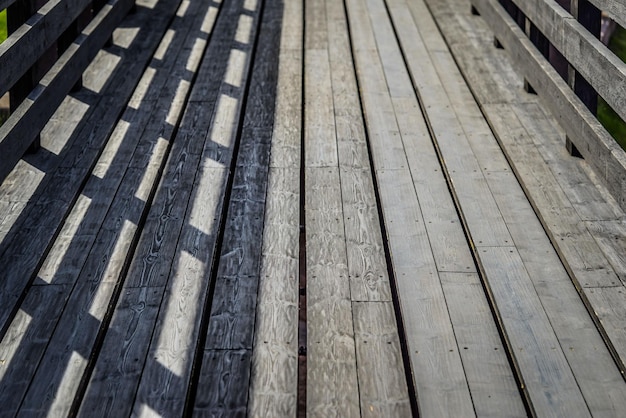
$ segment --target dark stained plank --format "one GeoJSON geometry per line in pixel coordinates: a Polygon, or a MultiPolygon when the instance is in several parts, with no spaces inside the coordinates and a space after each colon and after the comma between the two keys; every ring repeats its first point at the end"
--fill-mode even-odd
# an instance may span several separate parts
{"type": "Polygon", "coordinates": [[[211,391],[199,391],[196,397],[194,416],[205,417],[246,417],[246,404],[248,392],[247,388],[250,375],[251,354],[249,350],[239,349],[241,350],[205,350],[203,362],[206,366],[202,370],[200,378],[200,385],[204,387],[214,387],[211,391]]]}
{"type": "MultiPolygon", "coordinates": [[[[96,98],[94,105],[89,110],[85,122],[81,123],[67,145],[68,150],[50,166],[50,172],[41,181],[29,204],[11,227],[0,246],[0,263],[9,267],[2,274],[5,279],[1,281],[0,299],[3,306],[11,306],[29,283],[29,279],[34,277],[39,266],[62,226],[62,223],[78,197],[83,183],[91,171],[103,146],[117,122],[120,113],[138,81],[147,62],[156,48],[164,30],[165,24],[175,12],[177,1],[159,2],[154,9],[142,9],[140,13],[130,16],[129,25],[140,25],[146,19],[152,19],[152,24],[143,26],[138,39],[128,40],[121,36],[116,40],[130,43],[128,53],[135,59],[122,61],[115,73],[118,77],[103,92],[104,96],[96,98]],[[32,240],[28,233],[38,236],[39,240],[32,240]],[[82,138],[77,144],[76,138],[82,138]],[[62,167],[53,171],[53,167],[62,167]]],[[[7,327],[11,317],[11,309],[3,309],[0,313],[0,329],[7,327]]]]}
{"type": "MultiPolygon", "coordinates": [[[[142,139],[138,142],[120,143],[123,135],[114,133],[96,166],[95,175],[82,192],[92,199],[79,199],[60,233],[59,246],[55,245],[40,272],[40,278],[52,283],[79,283],[73,292],[69,303],[73,305],[92,298],[91,286],[85,286],[85,283],[116,282],[124,266],[126,255],[137,234],[136,224],[140,219],[164,158],[164,136],[170,137],[173,127],[160,129],[161,137],[152,137],[150,127],[141,135],[147,122],[157,126],[164,112],[153,109],[159,105],[169,107],[169,113],[172,119],[177,111],[181,113],[180,106],[172,105],[171,98],[164,96],[162,102],[150,101],[139,106],[144,118],[136,118],[136,135],[142,139]],[[146,160],[143,166],[133,161],[133,152],[137,146],[142,148],[142,159],[146,160]],[[102,179],[96,177],[101,173],[106,173],[102,179]],[[103,223],[103,229],[96,235],[103,223]],[[147,118],[154,112],[152,119],[147,118]]],[[[82,322],[76,322],[72,314],[61,316],[57,314],[54,318],[59,324],[54,334],[52,328],[48,337],[55,343],[73,344],[77,352],[84,353],[90,352],[99,331],[98,323],[89,322],[77,338],[82,322]],[[68,334],[57,330],[73,330],[68,334]]],[[[67,382],[78,383],[85,367],[84,362],[76,365],[73,378],[54,378],[69,360],[53,361],[54,351],[41,352],[37,354],[37,359],[42,358],[42,367],[38,373],[51,375],[47,386],[61,385],[58,389],[40,388],[46,379],[37,379],[37,383],[32,384],[25,402],[25,408],[30,408],[28,402],[39,403],[38,390],[73,392],[77,388],[63,389],[67,382]]],[[[202,22],[202,15],[195,16],[196,8],[191,8],[189,18],[197,23],[181,33],[180,45],[186,38],[191,39],[190,29],[195,26],[198,30],[202,22]]],[[[97,303],[108,305],[113,293],[113,287],[102,285],[102,289],[97,294],[97,303]]],[[[180,58],[180,65],[184,66],[187,58],[184,54],[179,55],[171,54],[168,70],[180,58]]],[[[65,295],[50,304],[61,310],[69,296],[65,295]]],[[[177,80],[165,75],[154,81],[157,88],[167,80],[174,84],[177,80]]],[[[57,395],[57,399],[66,402],[65,409],[71,404],[72,396],[57,395]]],[[[50,321],[52,318],[34,318],[33,327],[39,321],[50,321]]],[[[133,134],[127,129],[120,129],[127,134],[133,134]]],[[[184,25],[184,19],[178,23],[184,25]]]]}
{"type": "MultiPolygon", "coordinates": [[[[211,265],[218,235],[228,171],[233,155],[240,112],[250,63],[250,55],[257,27],[248,20],[249,13],[256,22],[259,4],[249,10],[240,2],[231,2],[220,12],[208,50],[200,66],[200,76],[193,86],[183,120],[169,160],[168,167],[152,206],[125,284],[126,289],[137,287],[158,287],[162,289],[163,305],[156,322],[144,323],[146,327],[154,330],[152,341],[147,339],[137,343],[138,363],[146,368],[139,376],[131,374],[120,376],[119,381],[127,390],[113,399],[113,411],[129,414],[135,390],[139,391],[135,403],[135,411],[141,410],[143,404],[163,414],[177,405],[168,404],[167,399],[185,399],[192,369],[198,330],[210,277],[211,265]],[[173,333],[181,338],[180,345],[169,345],[168,333],[173,333]],[[156,393],[150,388],[159,381],[168,383],[156,393]],[[237,57],[242,47],[246,59],[238,64],[237,57]],[[226,81],[241,81],[240,88],[226,81]],[[187,300],[194,309],[183,309],[187,300]],[[171,376],[171,368],[175,369],[176,379],[171,376]],[[240,24],[232,25],[233,20],[240,24]]],[[[107,389],[106,380],[118,355],[114,348],[117,343],[114,337],[107,334],[82,406],[86,411],[103,398],[112,396],[107,389]]],[[[124,313],[117,310],[112,319],[111,326],[124,319],[124,313]]],[[[119,303],[124,304],[124,290],[119,303]]]]}

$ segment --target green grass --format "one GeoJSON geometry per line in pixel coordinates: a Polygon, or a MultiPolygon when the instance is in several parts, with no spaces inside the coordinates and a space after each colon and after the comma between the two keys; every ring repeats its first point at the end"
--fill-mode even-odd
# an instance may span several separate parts
{"type": "Polygon", "coordinates": [[[7,37],[7,23],[6,10],[2,10],[4,11],[0,11],[0,43],[4,41],[7,37]]]}
{"type": "MultiPolygon", "coordinates": [[[[621,146],[622,148],[626,149],[626,124],[606,102],[599,96],[597,116],[599,120],[602,124],[621,146]]],[[[618,26],[609,43],[609,48],[626,63],[626,29],[618,26]]]]}

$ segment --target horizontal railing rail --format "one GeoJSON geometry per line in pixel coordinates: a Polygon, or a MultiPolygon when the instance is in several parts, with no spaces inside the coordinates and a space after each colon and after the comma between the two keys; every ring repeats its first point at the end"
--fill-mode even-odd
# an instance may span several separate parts
{"type": "Polygon", "coordinates": [[[87,0],[40,0],[41,8],[35,0],[0,0],[0,10],[7,7],[10,35],[0,46],[0,96],[10,91],[11,101],[11,113],[8,119],[0,128],[0,181],[6,177],[32,144],[37,142],[40,132],[70,91],[80,83],[82,74],[101,48],[110,40],[114,30],[134,5],[134,0],[111,0],[107,2],[87,0]]]}
{"type": "Polygon", "coordinates": [[[599,40],[600,10],[606,10],[620,24],[626,20],[626,4],[613,0],[592,0],[592,7],[596,7],[598,34],[588,32],[583,16],[574,17],[585,0],[573,0],[573,14],[563,8],[554,0],[506,0],[508,8],[496,0],[471,0],[472,5],[485,19],[491,27],[499,43],[506,48],[515,66],[525,79],[542,98],[565,131],[568,139],[593,168],[622,208],[626,210],[626,153],[597,120],[594,99],[599,95],[613,108],[622,119],[626,120],[626,64],[599,40]],[[555,54],[566,60],[565,75],[550,63],[555,54]],[[516,16],[510,14],[511,7],[517,11],[516,16]],[[584,84],[586,89],[579,88],[584,84]],[[542,39],[543,43],[536,41],[542,39]]]}

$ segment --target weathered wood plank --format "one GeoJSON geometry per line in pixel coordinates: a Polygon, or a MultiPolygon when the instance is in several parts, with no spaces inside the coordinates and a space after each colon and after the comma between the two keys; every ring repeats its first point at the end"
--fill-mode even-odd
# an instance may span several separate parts
{"type": "Polygon", "coordinates": [[[442,273],[441,279],[463,363],[477,416],[524,416],[526,413],[519,389],[511,371],[506,352],[501,340],[479,278],[476,273],[442,273]]]}
{"type": "MultiPolygon", "coordinates": [[[[305,173],[305,220],[306,224],[307,322],[307,412],[313,416],[328,416],[328,414],[338,414],[344,416],[355,416],[359,414],[359,398],[353,324],[347,263],[346,244],[343,221],[339,169],[335,167],[307,167],[305,173]]],[[[305,136],[306,151],[309,144],[305,136]]]]}
{"type": "Polygon", "coordinates": [[[522,180],[522,184],[534,205],[539,211],[539,215],[553,243],[561,255],[565,264],[582,287],[614,286],[620,283],[593,238],[585,228],[576,211],[532,142],[527,132],[515,115],[511,105],[484,105],[488,118],[514,167],[515,172],[522,180]]]}
{"type": "Polygon", "coordinates": [[[275,121],[273,127],[271,156],[267,190],[260,278],[256,316],[254,349],[253,350],[248,412],[249,416],[291,417],[296,415],[297,408],[298,370],[298,324],[300,220],[300,155],[302,120],[302,57],[303,1],[292,1],[284,4],[276,93],[275,121]]]}
{"type": "Polygon", "coordinates": [[[514,247],[483,247],[478,250],[482,271],[489,277],[499,277],[501,280],[489,280],[487,286],[494,301],[499,320],[503,323],[508,347],[514,359],[524,390],[528,397],[532,410],[539,415],[552,414],[579,416],[591,414],[563,352],[565,348],[561,347],[544,309],[530,280],[528,273],[518,252],[514,247]]]}
{"type": "Polygon", "coordinates": [[[413,184],[409,175],[398,171],[377,172],[390,249],[398,290],[399,299],[416,390],[419,397],[419,412],[426,415],[451,414],[474,415],[474,410],[466,378],[438,274],[423,220],[420,213],[413,184]],[[412,221],[404,220],[408,213],[412,221]]]}
{"type": "MultiPolygon", "coordinates": [[[[557,336],[587,403],[593,415],[599,415],[623,409],[626,401],[626,384],[610,353],[603,340],[602,336],[590,315],[546,234],[527,198],[517,185],[517,181],[512,173],[493,173],[489,178],[490,186],[504,215],[526,269],[557,336]]],[[[614,292],[620,291],[612,287],[614,292]]]]}
{"type": "MultiPolygon", "coordinates": [[[[376,173],[393,266],[396,277],[412,372],[419,398],[420,414],[440,413],[472,416],[474,410],[459,354],[442,292],[418,200],[407,162],[401,136],[382,64],[377,53],[372,24],[388,25],[388,18],[378,21],[370,20],[365,2],[351,1],[347,3],[358,76],[376,173]],[[399,157],[385,158],[391,149],[399,157]]],[[[373,4],[380,9],[381,4],[373,4]]]]}
{"type": "Polygon", "coordinates": [[[252,366],[250,390],[250,402],[248,412],[250,416],[258,416],[293,417],[296,413],[297,401],[298,321],[299,269],[299,235],[300,169],[296,168],[271,168],[268,177],[268,188],[264,226],[263,249],[258,299],[254,349],[252,355],[252,366]]]}
{"type": "Polygon", "coordinates": [[[407,385],[404,373],[404,367],[393,306],[392,302],[353,302],[354,329],[357,355],[361,417],[377,417],[384,416],[407,417],[411,416],[411,407],[409,402],[407,385]]]}

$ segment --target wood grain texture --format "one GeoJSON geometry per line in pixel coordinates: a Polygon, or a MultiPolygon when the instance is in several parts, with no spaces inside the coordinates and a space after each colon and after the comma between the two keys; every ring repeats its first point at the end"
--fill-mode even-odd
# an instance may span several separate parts
{"type": "Polygon", "coordinates": [[[247,386],[249,381],[250,371],[251,354],[249,350],[207,350],[204,354],[203,363],[207,366],[202,369],[199,385],[207,389],[197,393],[194,416],[207,417],[246,417],[247,386]]]}
{"type": "Polygon", "coordinates": [[[338,167],[312,167],[305,170],[305,219],[306,223],[307,321],[307,412],[313,416],[328,416],[328,414],[339,414],[343,416],[355,416],[359,414],[359,397],[356,364],[353,319],[350,298],[350,284],[348,275],[346,245],[343,221],[339,171],[338,167]]]}
{"type": "Polygon", "coordinates": [[[498,316],[504,327],[509,349],[514,358],[524,389],[535,412],[540,415],[552,413],[582,415],[591,415],[564,353],[565,348],[560,345],[548,318],[543,308],[518,252],[514,247],[479,248],[480,264],[487,277],[500,277],[500,280],[488,280],[489,292],[494,301],[498,316]],[[542,353],[538,359],[537,353],[542,353]]]}
{"type": "MultiPolygon", "coordinates": [[[[622,409],[625,398],[624,392],[626,386],[609,350],[604,343],[602,334],[598,329],[565,269],[562,265],[556,252],[526,197],[516,184],[516,180],[512,173],[492,173],[488,180],[516,243],[521,258],[562,347],[591,412],[595,415],[622,409]]],[[[617,293],[619,288],[612,288],[617,293]]],[[[594,290],[588,289],[586,294],[594,290]]]]}
{"type": "Polygon", "coordinates": [[[449,191],[447,183],[427,127],[423,117],[417,117],[421,111],[415,98],[410,99],[401,98],[393,100],[394,107],[416,192],[419,198],[419,203],[424,219],[438,271],[475,272],[476,268],[460,220],[449,191]]]}
{"type": "Polygon", "coordinates": [[[393,306],[391,302],[354,302],[353,307],[358,369],[361,416],[368,417],[388,416],[405,417],[411,416],[411,409],[409,401],[407,385],[404,373],[404,366],[400,351],[400,342],[398,336],[393,306]]]}
{"type": "MultiPolygon", "coordinates": [[[[350,1],[347,5],[357,70],[373,158],[393,267],[396,276],[402,316],[405,328],[411,369],[419,399],[419,412],[424,415],[441,413],[463,415],[473,415],[474,411],[465,376],[436,270],[436,266],[404,149],[383,66],[376,51],[375,33],[371,25],[389,25],[388,18],[376,20],[368,18],[369,7],[376,7],[382,17],[383,3],[350,1]]],[[[397,45],[385,45],[399,49],[397,45]]]]}
{"type": "Polygon", "coordinates": [[[463,363],[477,416],[526,416],[524,404],[505,351],[478,275],[474,273],[442,273],[441,279],[463,363]]]}
{"type": "Polygon", "coordinates": [[[277,78],[275,120],[273,126],[270,165],[268,179],[256,317],[254,347],[252,353],[248,411],[248,416],[261,417],[265,416],[288,417],[296,416],[297,404],[298,330],[300,203],[300,154],[302,121],[301,117],[302,95],[302,59],[303,1],[292,1],[284,4],[277,78]]]}
{"type": "MultiPolygon", "coordinates": [[[[453,110],[465,104],[452,102],[445,90],[436,68],[414,22],[405,18],[411,11],[397,8],[392,11],[391,17],[396,25],[400,44],[403,49],[416,91],[424,109],[427,123],[432,131],[436,145],[439,151],[446,174],[450,179],[454,196],[461,208],[461,214],[467,226],[471,239],[476,246],[509,245],[512,241],[493,198],[490,193],[478,161],[466,137],[462,125],[453,110]]],[[[441,70],[450,72],[460,79],[457,67],[441,68],[441,70]]]]}
{"type": "MultiPolygon", "coordinates": [[[[191,102],[186,111],[160,188],[156,196],[124,288],[141,287],[160,287],[166,296],[156,322],[147,327],[155,330],[154,339],[141,341],[136,348],[140,364],[146,364],[141,376],[131,375],[118,377],[119,383],[127,388],[139,388],[136,409],[145,403],[156,411],[166,411],[177,406],[167,402],[168,398],[185,399],[197,337],[197,331],[207,287],[222,209],[227,175],[227,169],[218,166],[218,161],[230,166],[238,118],[243,105],[241,100],[224,100],[224,93],[233,89],[224,80],[230,50],[234,45],[238,27],[230,25],[242,12],[238,3],[231,3],[220,15],[214,30],[221,35],[212,41],[200,67],[205,71],[191,93],[192,98],[198,98],[196,88],[213,94],[191,102]],[[206,100],[216,96],[221,100],[214,106],[207,106],[206,100]],[[176,339],[168,338],[169,333],[182,336],[179,346],[176,339]],[[167,382],[156,391],[151,388],[159,382],[167,382]],[[211,121],[214,123],[210,135],[206,135],[211,121]],[[187,299],[194,310],[184,308],[187,299]],[[216,61],[214,53],[224,59],[216,61]],[[175,260],[173,267],[167,260],[175,260]],[[158,361],[148,353],[155,353],[158,361]],[[176,246],[167,244],[177,242],[176,246]]],[[[103,350],[86,393],[86,403],[92,404],[103,398],[112,397],[113,410],[128,411],[131,406],[124,398],[116,396],[98,384],[111,372],[109,364],[115,363],[117,352],[103,350]]],[[[125,318],[114,314],[111,326],[125,318]]],[[[246,75],[249,58],[240,70],[246,75]]],[[[113,344],[107,336],[103,345],[113,344]]],[[[243,88],[237,93],[243,97],[243,88]]],[[[248,82],[244,75],[242,83],[248,82]]]]}

